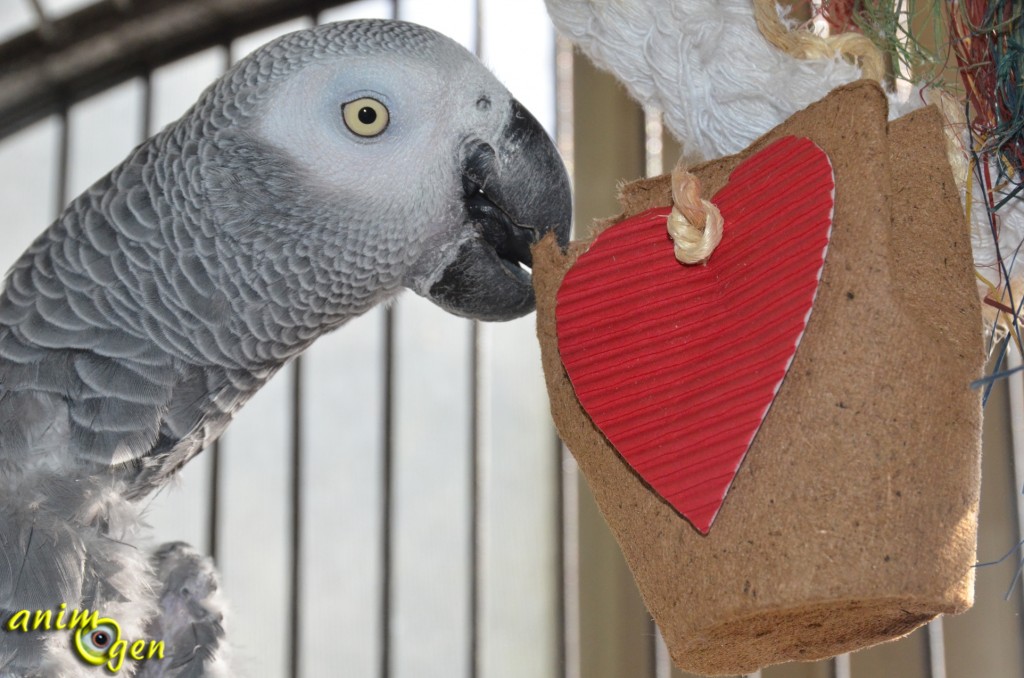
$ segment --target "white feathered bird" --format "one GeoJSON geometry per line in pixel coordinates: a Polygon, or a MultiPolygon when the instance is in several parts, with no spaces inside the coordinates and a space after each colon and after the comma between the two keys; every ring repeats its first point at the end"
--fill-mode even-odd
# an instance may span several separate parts
{"type": "MultiPolygon", "coordinates": [[[[597,65],[613,74],[642,105],[662,111],[666,127],[680,142],[688,160],[710,160],[741,151],[766,132],[837,87],[864,77],[861,67],[838,56],[818,58],[796,58],[770,43],[759,29],[753,0],[545,0],[548,11],[557,28],[597,65]]],[[[999,242],[993,236],[981,182],[975,180],[970,205],[974,262],[980,273],[995,283],[1005,275],[996,264],[999,249],[1006,261],[1010,279],[1019,280],[1021,267],[1017,253],[1024,241],[1024,200],[1010,201],[999,210],[999,242]]],[[[919,86],[903,92],[888,92],[891,120],[925,105],[919,86]]],[[[957,177],[966,206],[966,160],[957,177]]],[[[979,285],[980,295],[989,291],[985,285],[979,285]]],[[[857,124],[851,119],[836,124],[857,124]]]]}

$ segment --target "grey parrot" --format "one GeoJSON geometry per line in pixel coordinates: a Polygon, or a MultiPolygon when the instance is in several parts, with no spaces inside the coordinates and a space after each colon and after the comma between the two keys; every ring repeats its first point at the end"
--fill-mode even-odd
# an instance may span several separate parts
{"type": "Polygon", "coordinates": [[[136,547],[140,499],[161,485],[224,430],[240,407],[284,365],[321,336],[407,288],[455,314],[483,320],[510,320],[533,310],[529,247],[548,231],[568,242],[572,201],[564,165],[540,124],[467,50],[436,32],[406,22],[363,20],[321,26],[283,36],[241,61],[206,90],[183,117],[134,149],[122,163],[73,201],[12,267],[0,297],[0,658],[0,676],[72,676],[95,671],[70,648],[68,634],[14,625],[19,610],[98,610],[119,628],[94,631],[91,640],[101,653],[115,639],[165,638],[166,658],[124,662],[123,675],[219,675],[220,617],[208,600],[217,576],[194,550],[176,543],[149,555],[136,547]]]}

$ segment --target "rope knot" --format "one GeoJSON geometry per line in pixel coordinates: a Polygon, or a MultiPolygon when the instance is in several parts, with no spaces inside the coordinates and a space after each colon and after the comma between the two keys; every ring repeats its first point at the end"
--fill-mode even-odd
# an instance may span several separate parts
{"type": "Polygon", "coordinates": [[[675,256],[681,263],[690,264],[706,263],[722,238],[724,221],[718,208],[710,202],[700,197],[701,185],[697,177],[678,166],[672,174],[672,190],[674,206],[668,218],[668,231],[674,243],[675,256]]]}

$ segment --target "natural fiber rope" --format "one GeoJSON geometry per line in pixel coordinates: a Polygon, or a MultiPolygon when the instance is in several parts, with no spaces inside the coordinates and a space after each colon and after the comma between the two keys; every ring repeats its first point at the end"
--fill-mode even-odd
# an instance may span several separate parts
{"type": "Polygon", "coordinates": [[[802,59],[818,59],[833,58],[838,55],[852,58],[861,68],[863,77],[880,82],[885,78],[885,67],[883,55],[870,39],[858,33],[845,33],[825,38],[806,30],[790,30],[782,21],[779,15],[776,0],[754,0],[754,13],[759,30],[768,42],[792,56],[802,59]]]}
{"type": "Polygon", "coordinates": [[[723,231],[724,221],[718,208],[710,202],[700,197],[701,185],[698,178],[685,170],[681,165],[672,172],[672,190],[674,206],[668,218],[668,231],[674,242],[675,257],[684,264],[697,264],[706,262],[721,240],[723,231]]]}

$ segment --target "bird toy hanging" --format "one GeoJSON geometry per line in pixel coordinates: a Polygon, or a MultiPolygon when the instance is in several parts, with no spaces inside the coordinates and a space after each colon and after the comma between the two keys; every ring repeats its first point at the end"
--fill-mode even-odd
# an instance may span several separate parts
{"type": "MultiPolygon", "coordinates": [[[[717,248],[680,262],[673,250],[691,248],[700,228],[683,228],[686,238],[676,239],[678,222],[699,222],[679,173],[633,182],[620,191],[623,211],[563,255],[552,241],[534,248],[539,334],[554,419],[618,541],[677,667],[712,676],[747,673],[777,662],[823,658],[900,637],[940,614],[960,613],[972,606],[980,476],[983,324],[972,241],[994,230],[969,229],[962,205],[976,196],[965,173],[964,143],[940,107],[924,105],[931,91],[858,24],[870,3],[839,3],[814,10],[835,24],[832,36],[819,36],[768,0],[623,0],[612,3],[546,0],[554,21],[594,62],[615,74],[639,101],[659,109],[688,156],[703,155],[708,161],[689,168],[724,219],[717,248]],[[805,164],[796,152],[765,172],[761,162],[795,139],[807,140],[821,162],[805,164]]],[[[1006,171],[992,177],[1017,177],[1011,161],[1000,160],[1006,171]]],[[[1013,107],[1005,103],[990,109],[998,116],[1013,107]]]]}

